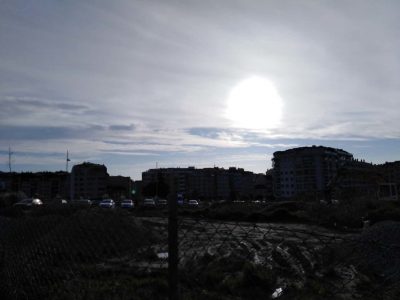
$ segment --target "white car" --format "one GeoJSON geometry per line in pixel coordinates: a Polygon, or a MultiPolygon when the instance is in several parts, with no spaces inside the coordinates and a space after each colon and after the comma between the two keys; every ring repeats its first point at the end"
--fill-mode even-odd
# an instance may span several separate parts
{"type": "Polygon", "coordinates": [[[133,209],[134,207],[134,202],[132,200],[128,199],[125,199],[121,201],[121,208],[128,209],[133,209]]]}
{"type": "Polygon", "coordinates": [[[168,204],[167,200],[165,199],[158,199],[157,201],[157,205],[160,206],[167,206],[168,204]]]}
{"type": "Polygon", "coordinates": [[[115,203],[114,200],[110,199],[105,199],[100,202],[99,207],[104,208],[113,208],[115,207],[115,203]]]}
{"type": "Polygon", "coordinates": [[[20,201],[14,204],[15,207],[28,208],[32,207],[36,207],[42,205],[43,203],[40,199],[36,198],[29,198],[20,201]]]}
{"type": "Polygon", "coordinates": [[[156,204],[154,199],[150,198],[146,198],[145,200],[144,198],[143,206],[146,207],[156,207],[156,204]]]}
{"type": "Polygon", "coordinates": [[[196,200],[189,200],[188,202],[188,206],[194,207],[198,207],[199,205],[198,201],[196,200]]]}
{"type": "Polygon", "coordinates": [[[71,203],[72,205],[80,207],[88,207],[92,206],[92,201],[88,199],[75,199],[77,200],[72,200],[71,203]]]}

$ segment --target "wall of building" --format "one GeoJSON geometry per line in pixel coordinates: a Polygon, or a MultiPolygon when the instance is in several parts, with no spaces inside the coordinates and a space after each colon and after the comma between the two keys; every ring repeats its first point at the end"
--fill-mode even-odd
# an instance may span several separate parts
{"type": "Polygon", "coordinates": [[[109,175],[107,172],[107,168],[103,165],[96,164],[85,162],[85,163],[74,165],[71,171],[71,198],[74,199],[84,198],[85,199],[102,199],[107,193],[107,186],[109,175]]]}
{"type": "MultiPolygon", "coordinates": [[[[244,169],[231,168],[227,169],[221,168],[208,168],[198,169],[192,167],[188,168],[171,168],[151,169],[142,173],[142,179],[144,187],[161,178],[165,182],[172,188],[183,195],[188,199],[215,200],[228,200],[253,199],[255,195],[256,176],[265,176],[242,170],[244,169]]],[[[267,187],[264,183],[264,189],[267,187]]]]}
{"type": "Polygon", "coordinates": [[[284,151],[275,152],[273,157],[274,179],[274,195],[278,198],[288,199],[301,196],[310,197],[320,197],[324,192],[328,183],[336,174],[338,169],[346,163],[353,160],[353,155],[341,149],[319,146],[313,146],[311,147],[305,147],[295,148],[284,151]]]}

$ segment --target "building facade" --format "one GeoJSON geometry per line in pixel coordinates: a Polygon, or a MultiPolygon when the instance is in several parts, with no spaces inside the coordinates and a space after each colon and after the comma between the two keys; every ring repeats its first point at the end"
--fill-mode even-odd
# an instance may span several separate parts
{"type": "Polygon", "coordinates": [[[39,172],[33,173],[29,172],[17,173],[14,172],[10,173],[0,173],[0,191],[22,192],[27,197],[37,197],[47,202],[57,198],[66,198],[68,195],[69,174],[60,170],[59,172],[39,172]]]}
{"type": "Polygon", "coordinates": [[[338,170],[348,162],[353,161],[353,155],[341,149],[319,146],[314,146],[310,147],[305,147],[295,148],[284,151],[278,151],[273,154],[273,163],[274,193],[275,197],[281,199],[299,197],[319,197],[323,195],[328,184],[333,177],[337,174],[338,170]]]}
{"type": "Polygon", "coordinates": [[[122,176],[109,176],[107,182],[107,193],[109,197],[115,200],[127,199],[131,198],[133,189],[133,182],[130,177],[122,176]]]}
{"type": "Polygon", "coordinates": [[[380,185],[379,198],[386,200],[400,200],[400,161],[393,162],[387,162],[383,164],[377,166],[378,171],[383,177],[385,182],[380,185]]]}
{"type": "Polygon", "coordinates": [[[231,168],[227,169],[215,167],[209,168],[197,169],[193,167],[187,168],[169,168],[151,169],[142,173],[142,185],[145,187],[158,182],[162,182],[167,184],[171,190],[184,195],[186,199],[215,200],[238,200],[253,199],[255,192],[265,194],[266,185],[260,177],[265,178],[265,174],[255,174],[239,168],[231,168]]]}
{"type": "Polygon", "coordinates": [[[81,198],[90,199],[101,199],[107,195],[107,188],[109,176],[106,166],[92,163],[88,162],[81,163],[83,164],[74,165],[71,171],[71,199],[77,199],[81,198]]]}

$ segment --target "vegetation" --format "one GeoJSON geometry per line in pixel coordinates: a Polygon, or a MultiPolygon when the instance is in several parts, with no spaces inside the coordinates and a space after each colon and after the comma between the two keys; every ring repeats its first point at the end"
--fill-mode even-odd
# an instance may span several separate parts
{"type": "Polygon", "coordinates": [[[202,210],[182,210],[180,214],[198,217],[204,217],[213,219],[235,221],[260,222],[297,223],[313,224],[341,230],[361,228],[364,226],[364,221],[369,221],[370,225],[378,222],[391,220],[396,221],[400,221],[400,203],[396,202],[390,202],[365,199],[349,199],[349,200],[333,204],[317,202],[292,201],[280,202],[273,202],[263,205],[245,202],[241,203],[227,202],[214,204],[202,210]]]}
{"type": "Polygon", "coordinates": [[[27,197],[26,196],[23,192],[2,192],[4,193],[0,193],[0,209],[2,208],[6,208],[11,206],[15,203],[27,197]]]}
{"type": "Polygon", "coordinates": [[[215,259],[207,255],[195,264],[190,263],[183,268],[182,273],[182,286],[186,289],[183,299],[268,299],[272,293],[277,280],[275,272],[260,265],[258,266],[248,262],[243,258],[238,256],[232,255],[228,257],[223,257],[215,259]]]}

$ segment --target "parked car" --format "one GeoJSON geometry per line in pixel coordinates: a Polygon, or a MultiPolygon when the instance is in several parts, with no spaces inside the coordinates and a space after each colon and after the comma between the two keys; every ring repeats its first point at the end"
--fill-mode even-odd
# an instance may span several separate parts
{"type": "Polygon", "coordinates": [[[50,204],[55,205],[61,205],[68,204],[68,201],[64,199],[58,198],[54,199],[53,199],[50,204]]]}
{"type": "Polygon", "coordinates": [[[13,206],[23,208],[28,208],[37,207],[41,205],[43,205],[43,203],[40,199],[36,198],[26,198],[28,199],[24,199],[14,204],[13,206]]]}
{"type": "Polygon", "coordinates": [[[92,201],[88,199],[75,199],[77,200],[72,200],[71,203],[72,205],[80,207],[90,207],[92,205],[92,201]]]}
{"type": "Polygon", "coordinates": [[[113,208],[115,207],[115,203],[114,200],[110,199],[105,199],[100,202],[99,207],[104,208],[113,208]]]}
{"type": "Polygon", "coordinates": [[[198,207],[199,205],[198,201],[196,200],[192,200],[194,199],[188,201],[188,206],[193,207],[198,207]]]}
{"type": "Polygon", "coordinates": [[[157,201],[157,205],[160,206],[167,206],[168,204],[167,200],[165,199],[158,199],[157,201]]]}
{"type": "Polygon", "coordinates": [[[134,207],[134,202],[132,200],[128,199],[125,199],[121,201],[121,208],[128,209],[133,209],[134,207]]]}
{"type": "Polygon", "coordinates": [[[144,198],[143,206],[146,207],[152,208],[156,207],[156,204],[154,199],[150,198],[146,198],[145,200],[144,198]]]}
{"type": "Polygon", "coordinates": [[[177,195],[177,204],[181,206],[184,205],[184,198],[183,194],[179,193],[177,195]]]}

